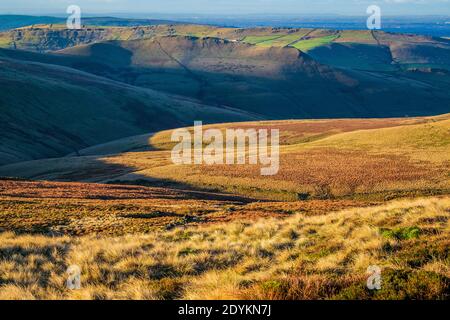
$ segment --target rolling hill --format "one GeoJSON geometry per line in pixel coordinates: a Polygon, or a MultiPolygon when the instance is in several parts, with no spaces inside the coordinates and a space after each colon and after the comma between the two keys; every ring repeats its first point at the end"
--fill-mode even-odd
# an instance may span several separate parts
{"type": "Polygon", "coordinates": [[[447,194],[450,190],[449,168],[450,142],[449,138],[450,122],[449,115],[439,117],[410,119],[289,121],[211,125],[215,128],[278,128],[281,133],[281,147],[280,170],[276,176],[261,176],[258,165],[201,165],[174,165],[170,159],[170,151],[174,144],[170,142],[170,131],[130,138],[80,151],[78,156],[21,163],[0,167],[0,176],[7,176],[41,180],[127,183],[229,193],[265,199],[289,200],[304,199],[387,199],[405,196],[447,194]]]}
{"type": "Polygon", "coordinates": [[[122,138],[191,124],[193,120],[202,120],[206,123],[264,119],[346,118],[424,116],[448,113],[450,100],[450,78],[445,66],[450,62],[448,41],[419,36],[411,36],[378,32],[307,29],[260,28],[244,29],[178,24],[129,27],[95,27],[68,31],[61,25],[22,27],[2,34],[0,38],[15,33],[17,47],[45,53],[0,48],[0,78],[6,93],[0,99],[3,115],[1,121],[6,133],[2,137],[1,164],[51,157],[57,157],[99,144],[122,138]]]}
{"type": "Polygon", "coordinates": [[[0,33],[0,47],[20,49],[43,52],[59,50],[78,45],[113,40],[138,40],[168,36],[185,36],[203,38],[216,38],[255,45],[261,47],[294,47],[309,54],[318,61],[339,67],[360,68],[366,70],[388,70],[406,68],[413,68],[419,65],[446,70],[450,70],[449,53],[450,43],[448,39],[390,33],[381,31],[357,30],[343,30],[279,28],[251,28],[245,29],[185,24],[164,21],[142,20],[131,20],[112,18],[87,18],[86,23],[91,24],[81,30],[66,30],[64,25],[57,24],[28,26],[0,33]],[[331,59],[334,55],[338,56],[336,60],[331,59]]]}
{"type": "Polygon", "coordinates": [[[19,28],[21,27],[28,26],[36,24],[45,24],[60,23],[64,22],[64,19],[55,17],[45,16],[37,16],[15,15],[0,15],[0,31],[2,31],[19,28]]]}
{"type": "MultiPolygon", "coordinates": [[[[66,22],[67,18],[54,17],[50,16],[39,16],[17,15],[0,15],[0,31],[10,30],[24,27],[48,25],[57,26],[63,26],[66,22]]],[[[131,19],[111,17],[84,17],[82,20],[84,26],[107,26],[128,27],[149,25],[170,24],[179,24],[174,21],[151,19],[131,19]]]]}
{"type": "MultiPolygon", "coordinates": [[[[217,103],[265,115],[270,119],[345,117],[377,117],[430,115],[444,113],[450,111],[441,101],[450,101],[448,73],[398,71],[393,73],[382,71],[377,73],[357,71],[349,68],[339,69],[320,63],[294,48],[262,47],[213,38],[198,38],[173,36],[142,40],[109,42],[71,48],[58,53],[73,56],[83,56],[96,63],[103,63],[116,70],[112,72],[118,80],[162,91],[189,96],[213,105],[217,103]],[[119,61],[110,61],[115,54],[126,58],[119,61]]],[[[368,55],[384,61],[379,64],[391,66],[392,62],[383,60],[388,54],[382,55],[372,49],[368,55]]],[[[347,53],[347,59],[352,59],[355,55],[347,53]]],[[[337,59],[332,51],[329,56],[337,59]]],[[[438,57],[446,58],[444,53],[438,57]]]]}
{"type": "MultiPolygon", "coordinates": [[[[219,106],[223,105],[261,115],[268,119],[311,118],[422,116],[449,112],[448,107],[443,101],[450,101],[450,81],[447,73],[432,71],[366,71],[334,68],[320,63],[294,48],[282,47],[264,47],[214,38],[200,38],[181,36],[164,36],[142,40],[110,41],[78,46],[49,54],[42,55],[18,51],[2,50],[0,55],[31,61],[50,63],[67,66],[133,85],[184,96],[196,99],[207,105],[219,106]]],[[[378,58],[372,58],[365,64],[370,64],[378,58]]]]}
{"type": "Polygon", "coordinates": [[[135,87],[65,67],[40,63],[34,63],[0,57],[0,82],[2,89],[0,100],[0,110],[2,114],[0,125],[2,133],[0,137],[0,163],[4,164],[27,160],[61,156],[89,146],[127,136],[189,124],[196,119],[201,118],[208,122],[220,122],[232,120],[249,120],[256,116],[230,109],[205,106],[189,99],[162,94],[151,90],[135,87]]]}
{"type": "Polygon", "coordinates": [[[139,40],[167,36],[185,36],[203,38],[218,38],[235,42],[241,42],[263,47],[293,47],[308,53],[320,62],[325,61],[330,62],[334,66],[344,66],[352,68],[360,59],[358,66],[370,70],[378,70],[377,65],[371,66],[366,63],[368,52],[377,59],[382,59],[383,69],[405,65],[427,65],[450,70],[450,64],[448,60],[449,40],[444,38],[435,38],[424,36],[399,34],[380,31],[360,30],[336,30],[299,28],[251,28],[245,29],[175,23],[166,21],[138,20],[131,20],[112,18],[87,18],[88,27],[78,30],[66,30],[64,25],[35,25],[0,33],[0,47],[22,49],[34,51],[55,51],[82,44],[87,44],[110,40],[139,40]],[[344,65],[340,59],[335,65],[326,52],[331,51],[332,55],[341,53],[346,47],[355,61],[348,59],[344,65]],[[391,55],[385,58],[386,51],[391,55]],[[123,26],[133,26],[132,28],[123,26]]]}
{"type": "MultiPolygon", "coordinates": [[[[313,29],[255,28],[246,29],[180,24],[152,25],[153,21],[106,18],[92,18],[82,30],[66,30],[63,24],[43,19],[0,34],[0,299],[422,299],[448,299],[450,291],[449,238],[450,196],[450,42],[443,39],[381,32],[313,29]],[[173,129],[183,127],[192,133],[194,120],[203,120],[205,129],[278,129],[280,133],[280,161],[277,175],[261,176],[261,165],[175,165],[171,159],[173,129]],[[382,289],[374,291],[367,288],[368,266],[379,266],[382,274],[382,289]],[[67,290],[67,270],[74,267],[81,272],[81,290],[67,290]]],[[[26,17],[5,21],[0,15],[0,26],[24,23],[26,17]]]]}

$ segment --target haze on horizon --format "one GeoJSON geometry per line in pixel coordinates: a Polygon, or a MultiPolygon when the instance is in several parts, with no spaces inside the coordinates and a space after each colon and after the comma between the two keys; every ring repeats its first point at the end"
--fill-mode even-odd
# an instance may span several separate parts
{"type": "Polygon", "coordinates": [[[384,14],[389,15],[450,15],[450,0],[316,0],[312,1],[308,0],[50,0],[18,0],[14,1],[0,1],[0,14],[60,15],[64,15],[67,7],[71,5],[79,5],[85,13],[101,15],[116,14],[140,15],[163,14],[215,14],[219,15],[252,14],[280,14],[293,15],[297,14],[356,15],[365,15],[367,6],[375,4],[380,6],[384,14]]]}

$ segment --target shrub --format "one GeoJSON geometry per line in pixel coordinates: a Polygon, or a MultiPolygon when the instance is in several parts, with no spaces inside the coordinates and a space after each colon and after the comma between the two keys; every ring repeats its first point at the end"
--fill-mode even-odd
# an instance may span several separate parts
{"type": "Polygon", "coordinates": [[[380,230],[381,235],[386,238],[394,239],[399,240],[406,240],[415,239],[419,237],[421,233],[421,229],[415,226],[414,227],[398,228],[394,229],[390,229],[384,228],[380,230]]]}
{"type": "Polygon", "coordinates": [[[450,294],[450,278],[433,272],[421,271],[413,271],[388,269],[383,271],[382,276],[382,286],[381,290],[375,292],[374,297],[376,299],[389,300],[402,300],[406,299],[423,300],[427,300],[448,299],[450,294]]]}

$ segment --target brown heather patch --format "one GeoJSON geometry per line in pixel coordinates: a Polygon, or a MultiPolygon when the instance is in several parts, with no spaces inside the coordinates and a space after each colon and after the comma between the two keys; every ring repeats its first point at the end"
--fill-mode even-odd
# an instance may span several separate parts
{"type": "MultiPolygon", "coordinates": [[[[425,162],[410,161],[407,156],[395,155],[370,155],[365,151],[345,150],[340,150],[332,148],[317,148],[288,153],[282,153],[280,159],[280,170],[277,175],[265,177],[260,176],[260,166],[254,165],[236,165],[232,166],[226,165],[201,166],[199,174],[203,176],[222,177],[238,179],[256,179],[254,184],[267,189],[277,187],[292,192],[304,193],[313,197],[328,198],[381,191],[409,189],[414,190],[426,189],[434,185],[439,188],[439,182],[448,184],[448,165],[431,165],[425,162]]],[[[240,183],[236,180],[236,184],[240,183]]]]}
{"type": "MultiPolygon", "coordinates": [[[[138,184],[155,187],[174,188],[207,192],[207,199],[212,199],[212,192],[224,193],[257,199],[290,201],[310,199],[330,199],[343,198],[384,200],[408,196],[430,196],[450,193],[450,168],[448,130],[450,124],[447,114],[439,117],[402,119],[380,119],[277,121],[239,123],[212,125],[203,128],[276,128],[280,129],[282,143],[281,148],[280,171],[276,176],[260,176],[260,167],[251,165],[195,165],[177,166],[172,163],[169,151],[174,144],[170,140],[171,130],[157,133],[149,139],[149,135],[129,138],[131,145],[138,140],[139,148],[148,144],[150,151],[121,153],[127,144],[127,139],[108,144],[108,152],[114,153],[116,147],[119,153],[110,155],[41,160],[3,167],[3,175],[14,176],[25,176],[33,179],[138,184]]],[[[105,147],[98,146],[98,151],[105,147]]]]}
{"type": "Polygon", "coordinates": [[[149,188],[138,186],[115,185],[84,183],[59,183],[43,181],[0,180],[0,195],[6,197],[51,198],[68,198],[91,199],[105,200],[122,199],[153,199],[162,197],[167,198],[180,199],[186,196],[181,192],[160,188],[149,188]]]}
{"type": "MultiPolygon", "coordinates": [[[[279,129],[280,133],[280,145],[287,145],[308,142],[338,133],[373,129],[393,127],[405,125],[419,124],[427,121],[427,118],[413,118],[409,119],[395,118],[386,119],[341,119],[319,120],[302,120],[268,121],[226,124],[203,125],[204,130],[211,129],[220,129],[224,131],[226,129],[265,129],[269,130],[274,129],[279,129]]],[[[155,134],[150,140],[152,145],[157,148],[166,149],[170,149],[174,144],[170,142],[170,136],[173,130],[167,130],[155,134]]]]}
{"type": "Polygon", "coordinates": [[[347,209],[357,207],[367,207],[381,204],[380,202],[372,201],[340,200],[309,200],[307,201],[285,202],[256,202],[248,204],[242,207],[236,206],[226,206],[224,210],[215,212],[208,218],[208,222],[228,222],[262,218],[270,218],[274,217],[285,218],[297,214],[308,216],[322,215],[328,212],[347,209]]]}
{"type": "Polygon", "coordinates": [[[67,183],[0,180],[0,230],[22,233],[41,233],[54,235],[65,234],[81,236],[89,234],[118,235],[155,232],[155,230],[166,229],[189,225],[207,225],[244,219],[256,220],[263,217],[268,218],[272,217],[281,218],[298,213],[309,215],[324,214],[331,210],[363,206],[371,204],[357,201],[312,201],[285,203],[274,203],[256,202],[231,195],[138,186],[92,184],[86,183],[67,183]]]}
{"type": "MultiPolygon", "coordinates": [[[[281,121],[277,121],[241,124],[236,124],[226,128],[243,129],[280,129],[280,144],[285,145],[306,142],[315,138],[321,138],[330,135],[343,132],[349,132],[359,130],[365,130],[392,127],[410,124],[420,123],[427,120],[418,118],[407,120],[399,118],[394,118],[390,119],[341,119],[321,120],[281,121]]],[[[207,128],[213,128],[216,126],[212,125],[207,128]]]]}

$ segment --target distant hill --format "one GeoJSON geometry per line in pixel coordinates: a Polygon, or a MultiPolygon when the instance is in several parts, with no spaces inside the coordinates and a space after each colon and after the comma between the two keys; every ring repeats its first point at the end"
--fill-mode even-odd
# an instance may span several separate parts
{"type": "MultiPolygon", "coordinates": [[[[10,15],[0,15],[0,31],[8,30],[18,28],[29,26],[37,25],[66,24],[66,18],[47,16],[10,15]]],[[[166,20],[150,19],[133,19],[110,17],[82,17],[82,24],[88,26],[113,26],[128,27],[163,24],[179,24],[179,22],[166,20]]]]}
{"type": "Polygon", "coordinates": [[[83,44],[88,44],[110,40],[140,40],[154,37],[175,36],[187,36],[201,38],[217,38],[246,43],[261,47],[292,47],[307,53],[319,62],[333,66],[338,67],[376,71],[385,71],[405,69],[414,69],[420,67],[450,70],[450,43],[449,39],[365,30],[343,30],[279,28],[266,27],[245,29],[183,24],[170,21],[122,19],[114,18],[85,18],[86,26],[80,30],[67,30],[64,25],[36,25],[0,33],[0,47],[43,52],[59,50],[83,44]]]}
{"type": "MultiPolygon", "coordinates": [[[[418,68],[415,72],[400,69],[371,72],[348,68],[339,68],[319,63],[310,56],[292,47],[272,47],[258,46],[236,41],[205,37],[201,38],[189,36],[161,36],[142,40],[108,41],[72,47],[50,54],[40,54],[9,50],[0,50],[0,55],[26,60],[67,66],[136,86],[143,87],[196,99],[207,105],[226,106],[261,115],[267,119],[310,118],[422,116],[445,113],[450,111],[445,101],[450,102],[450,78],[446,72],[418,68]]],[[[380,56],[388,57],[389,53],[379,53],[380,56]]],[[[374,57],[366,63],[372,64],[374,57]]]]}
{"type": "Polygon", "coordinates": [[[58,52],[72,59],[83,57],[85,61],[79,61],[71,66],[135,85],[195,98],[212,105],[220,104],[264,115],[270,119],[343,117],[375,117],[432,115],[450,111],[444,101],[450,101],[450,86],[448,74],[425,70],[417,72],[397,70],[392,73],[379,72],[375,73],[347,68],[337,68],[317,62],[309,55],[290,47],[265,47],[214,38],[200,38],[181,36],[170,36],[132,41],[113,41],[74,47],[58,52]]]}
{"type": "Polygon", "coordinates": [[[450,80],[449,41],[427,37],[364,31],[335,31],[331,30],[263,28],[243,29],[193,25],[157,25],[141,27],[87,27],[80,30],[68,30],[59,25],[20,28],[0,34],[0,43],[12,35],[14,47],[28,50],[0,49],[0,79],[7,93],[1,97],[5,127],[10,130],[3,145],[3,163],[63,155],[116,139],[191,124],[194,119],[207,122],[236,121],[257,119],[362,118],[406,117],[435,115],[450,112],[450,80]],[[66,92],[74,100],[83,101],[82,106],[95,116],[95,131],[85,131],[87,118],[60,118],[60,112],[71,113],[81,107],[64,98],[66,92]],[[39,147],[35,149],[38,128],[42,126],[45,113],[51,120],[51,128],[45,128],[43,137],[49,137],[50,144],[44,146],[46,139],[39,139],[39,147]],[[67,136],[67,119],[76,122],[80,119],[83,124],[74,126],[67,136]],[[109,121],[119,122],[123,129],[114,130],[109,121]],[[119,95],[117,88],[126,88],[126,94],[119,95]],[[114,110],[110,115],[105,106],[114,110]],[[150,114],[140,109],[153,110],[150,114]]]}
{"type": "Polygon", "coordinates": [[[55,17],[45,16],[38,16],[16,15],[0,15],[0,31],[1,31],[28,26],[36,24],[43,24],[64,23],[65,19],[55,17]]]}

